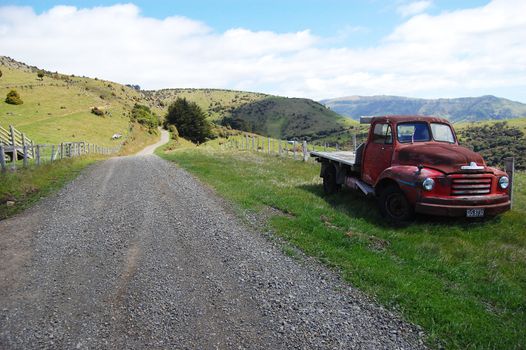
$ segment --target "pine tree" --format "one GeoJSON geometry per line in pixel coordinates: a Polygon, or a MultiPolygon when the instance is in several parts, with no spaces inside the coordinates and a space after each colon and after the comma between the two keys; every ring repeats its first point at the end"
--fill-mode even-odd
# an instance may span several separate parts
{"type": "Polygon", "coordinates": [[[194,102],[189,102],[184,98],[177,98],[177,100],[170,105],[168,109],[168,113],[165,119],[165,126],[175,125],[181,137],[187,138],[193,142],[202,142],[212,137],[211,126],[201,108],[194,102]]]}

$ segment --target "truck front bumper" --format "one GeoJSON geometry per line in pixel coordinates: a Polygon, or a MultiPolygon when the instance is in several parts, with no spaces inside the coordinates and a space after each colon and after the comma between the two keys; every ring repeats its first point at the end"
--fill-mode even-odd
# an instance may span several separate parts
{"type": "Polygon", "coordinates": [[[463,197],[449,197],[445,198],[441,197],[426,197],[417,202],[414,210],[419,213],[431,215],[459,217],[466,216],[467,210],[474,209],[484,209],[484,216],[493,216],[506,211],[510,209],[511,203],[507,194],[501,195],[469,196],[463,197]]]}

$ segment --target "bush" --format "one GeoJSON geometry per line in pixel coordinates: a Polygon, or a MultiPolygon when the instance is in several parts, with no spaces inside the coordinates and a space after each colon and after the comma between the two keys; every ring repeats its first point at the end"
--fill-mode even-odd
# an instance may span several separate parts
{"type": "Polygon", "coordinates": [[[184,98],[177,98],[177,100],[170,105],[168,109],[168,113],[165,119],[165,127],[171,125],[175,125],[179,133],[179,135],[190,140],[195,143],[203,142],[214,137],[211,128],[211,126],[201,108],[194,102],[189,102],[184,98]]]}
{"type": "Polygon", "coordinates": [[[518,170],[526,170],[526,138],[523,132],[519,129],[515,127],[511,127],[505,122],[499,122],[492,125],[475,126],[471,126],[459,132],[462,144],[481,154],[489,165],[494,166],[502,166],[503,159],[507,157],[515,157],[515,168],[518,170]]]}
{"type": "Polygon", "coordinates": [[[7,95],[5,101],[5,102],[9,104],[18,105],[23,104],[23,101],[22,101],[20,96],[16,90],[11,90],[7,95]]]}
{"type": "Polygon", "coordinates": [[[45,74],[46,73],[42,70],[41,70],[37,72],[37,77],[41,80],[43,80],[43,78],[45,74]]]}
{"type": "Polygon", "coordinates": [[[98,108],[99,107],[94,107],[90,110],[92,111],[90,112],[98,116],[102,116],[104,115],[104,111],[98,108]]]}
{"type": "Polygon", "coordinates": [[[132,110],[131,115],[131,120],[137,122],[142,125],[145,126],[151,130],[155,130],[160,124],[158,116],[153,113],[148,106],[137,104],[135,104],[132,110]]]}
{"type": "Polygon", "coordinates": [[[179,133],[176,126],[174,125],[169,125],[168,129],[171,134],[173,139],[177,141],[179,138],[179,133]]]}

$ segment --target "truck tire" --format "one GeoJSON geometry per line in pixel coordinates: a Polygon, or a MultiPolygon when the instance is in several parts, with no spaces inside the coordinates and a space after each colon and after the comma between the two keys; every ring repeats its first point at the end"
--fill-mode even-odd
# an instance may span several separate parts
{"type": "Polygon", "coordinates": [[[404,194],[397,186],[391,185],[382,190],[379,199],[379,205],[381,214],[391,223],[396,224],[403,224],[410,220],[414,215],[414,210],[404,194]]]}
{"type": "Polygon", "coordinates": [[[328,195],[336,193],[341,189],[341,185],[336,183],[336,170],[334,166],[330,165],[326,170],[323,177],[323,187],[324,193],[328,195]]]}

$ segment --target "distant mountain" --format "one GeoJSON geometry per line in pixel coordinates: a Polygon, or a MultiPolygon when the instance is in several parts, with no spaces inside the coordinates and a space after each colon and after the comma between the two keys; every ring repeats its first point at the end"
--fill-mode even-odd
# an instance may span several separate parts
{"type": "Polygon", "coordinates": [[[361,116],[404,114],[432,115],[446,118],[453,122],[468,121],[497,120],[520,118],[526,117],[526,104],[492,96],[472,97],[448,99],[422,99],[392,96],[350,96],[323,100],[319,102],[338,113],[356,120],[361,116]]]}

